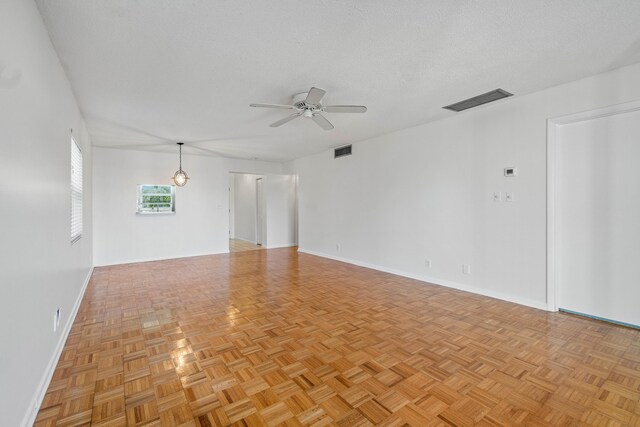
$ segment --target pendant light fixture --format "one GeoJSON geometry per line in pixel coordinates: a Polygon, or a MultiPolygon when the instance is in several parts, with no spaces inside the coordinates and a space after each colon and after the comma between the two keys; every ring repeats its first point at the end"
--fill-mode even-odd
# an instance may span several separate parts
{"type": "Polygon", "coordinates": [[[180,157],[179,170],[175,172],[175,173],[172,179],[177,186],[181,187],[186,185],[187,181],[189,178],[186,172],[182,170],[181,159],[182,145],[185,143],[179,142],[176,144],[179,145],[179,155],[180,157]]]}

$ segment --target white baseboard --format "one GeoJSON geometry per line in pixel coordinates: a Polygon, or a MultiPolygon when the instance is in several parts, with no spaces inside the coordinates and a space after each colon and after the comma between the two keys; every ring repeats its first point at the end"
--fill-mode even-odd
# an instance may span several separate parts
{"type": "Polygon", "coordinates": [[[108,266],[128,264],[139,263],[168,260],[186,258],[203,256],[223,254],[230,253],[228,247],[227,250],[218,252],[198,253],[181,255],[177,256],[163,257],[137,258],[132,259],[128,260],[120,260],[115,262],[101,263],[96,263],[95,267],[103,267],[108,266]]]}
{"type": "Polygon", "coordinates": [[[62,332],[53,354],[33,397],[32,402],[29,409],[22,420],[21,426],[26,427],[33,425],[51,380],[65,344],[75,319],[94,269],[94,267],[91,267],[86,277],[80,292],[76,300],[62,332]]]}
{"type": "Polygon", "coordinates": [[[472,293],[497,299],[522,305],[542,310],[549,311],[546,302],[540,302],[477,287],[457,283],[441,279],[411,273],[365,262],[305,249],[299,247],[298,252],[304,253],[347,263],[388,273],[429,283],[472,293]]]}
{"type": "Polygon", "coordinates": [[[293,247],[297,245],[296,243],[287,243],[289,244],[271,246],[266,246],[266,249],[275,249],[282,248],[293,247]]]}
{"type": "Polygon", "coordinates": [[[244,238],[239,237],[230,238],[233,240],[238,240],[254,244],[257,244],[255,240],[244,239],[244,238]]]}

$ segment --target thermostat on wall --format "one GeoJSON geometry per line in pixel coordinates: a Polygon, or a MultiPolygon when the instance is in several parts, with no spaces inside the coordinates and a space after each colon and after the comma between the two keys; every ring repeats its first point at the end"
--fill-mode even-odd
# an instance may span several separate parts
{"type": "Polygon", "coordinates": [[[513,177],[517,176],[517,168],[513,167],[508,167],[504,168],[504,176],[507,177],[513,177]]]}

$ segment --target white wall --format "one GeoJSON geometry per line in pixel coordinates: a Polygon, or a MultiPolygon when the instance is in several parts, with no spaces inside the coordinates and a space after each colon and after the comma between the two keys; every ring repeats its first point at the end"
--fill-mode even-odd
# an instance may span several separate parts
{"type": "Polygon", "coordinates": [[[191,178],[186,186],[176,189],[176,213],[172,215],[136,215],[136,193],[138,184],[171,184],[170,177],[177,166],[177,154],[148,152],[102,148],[94,148],[94,230],[95,234],[94,265],[105,265],[228,252],[229,210],[229,171],[240,170],[259,173],[280,172],[282,164],[263,162],[235,160],[211,157],[183,155],[183,167],[191,178]]]}
{"type": "Polygon", "coordinates": [[[34,2],[19,0],[5,0],[0,3],[0,64],[6,67],[0,78],[0,139],[2,146],[0,165],[4,179],[0,180],[0,321],[0,418],[5,426],[30,425],[59,355],[71,317],[92,265],[91,177],[92,153],[89,138],[69,83],[53,48],[34,2]],[[83,151],[84,167],[84,236],[72,246],[70,242],[70,132],[71,128],[83,151]],[[53,315],[58,306],[62,308],[60,328],[53,333],[53,315]],[[21,78],[14,81],[8,77],[20,72],[21,78]]]}
{"type": "Polygon", "coordinates": [[[234,182],[234,238],[256,243],[256,215],[257,211],[256,202],[256,179],[265,177],[261,175],[249,174],[232,174],[234,182]]]}
{"type": "Polygon", "coordinates": [[[266,215],[267,231],[267,248],[272,248],[294,246],[296,243],[296,227],[295,202],[296,192],[295,181],[296,177],[293,175],[267,175],[265,182],[266,215]]]}
{"type": "Polygon", "coordinates": [[[637,164],[640,159],[640,110],[559,126],[557,134],[556,253],[556,280],[560,308],[640,326],[640,287],[638,283],[640,272],[640,171],[637,164]]]}
{"type": "Polygon", "coordinates": [[[299,243],[301,250],[311,252],[538,307],[546,307],[546,135],[548,118],[633,100],[640,99],[640,64],[628,67],[524,96],[509,99],[462,113],[453,113],[451,118],[399,131],[354,144],[352,156],[333,160],[332,150],[294,161],[294,171],[299,174],[299,243]],[[514,192],[515,202],[493,202],[493,191],[514,192]],[[503,167],[519,167],[519,177],[503,178],[503,167]],[[471,275],[463,274],[462,263],[471,265],[471,275]],[[425,267],[425,259],[431,259],[432,268],[425,267]]]}

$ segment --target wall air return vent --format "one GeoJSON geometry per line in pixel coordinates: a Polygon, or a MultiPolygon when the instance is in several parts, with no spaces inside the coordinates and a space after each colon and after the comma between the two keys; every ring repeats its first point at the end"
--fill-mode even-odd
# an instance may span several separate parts
{"type": "Polygon", "coordinates": [[[450,105],[444,107],[442,108],[457,112],[458,112],[481,105],[498,100],[504,98],[514,95],[502,89],[497,89],[450,105]]]}
{"type": "Polygon", "coordinates": [[[352,154],[352,145],[348,145],[338,148],[337,147],[334,151],[334,158],[337,158],[350,155],[352,154]]]}

